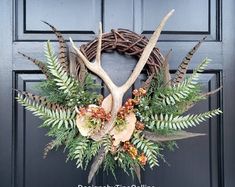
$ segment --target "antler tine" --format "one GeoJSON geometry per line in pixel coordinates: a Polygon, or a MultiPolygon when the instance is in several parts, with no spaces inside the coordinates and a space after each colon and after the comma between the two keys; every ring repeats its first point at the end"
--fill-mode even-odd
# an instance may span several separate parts
{"type": "Polygon", "coordinates": [[[95,59],[96,63],[100,64],[101,62],[101,51],[102,37],[102,24],[100,21],[99,26],[99,33],[97,47],[96,60],[95,59]]]}
{"type": "Polygon", "coordinates": [[[109,89],[111,91],[117,88],[117,86],[113,83],[111,79],[101,66],[100,61],[101,43],[102,35],[101,33],[99,38],[97,50],[98,57],[96,57],[96,61],[93,63],[90,62],[76,46],[71,38],[70,37],[70,41],[72,45],[72,46],[84,63],[88,69],[100,77],[105,83],[109,89]]]}
{"type": "Polygon", "coordinates": [[[101,56],[102,34],[102,26],[100,22],[99,27],[99,31],[98,42],[97,46],[96,59],[94,63],[91,63],[75,45],[71,38],[70,37],[70,42],[71,42],[74,49],[83,61],[87,68],[91,71],[97,75],[102,79],[109,89],[110,93],[111,91],[112,99],[111,118],[104,127],[98,132],[92,135],[91,138],[98,141],[101,140],[104,135],[108,133],[113,129],[114,125],[118,112],[122,105],[123,96],[124,94],[130,87],[135,81],[142,70],[148,59],[160,35],[162,29],[166,22],[172,14],[173,14],[174,10],[172,10],[165,16],[156,30],[153,34],[145,48],[133,72],[127,81],[120,87],[116,86],[112,81],[108,74],[105,71],[101,66],[101,56]]]}
{"type": "Polygon", "coordinates": [[[123,86],[122,84],[122,88],[124,92],[124,93],[128,90],[135,81],[139,75],[147,61],[152,51],[155,46],[157,41],[164,26],[168,19],[170,18],[174,11],[174,9],[173,9],[164,17],[155,31],[151,37],[142,54],[133,72],[129,78],[123,86]]]}

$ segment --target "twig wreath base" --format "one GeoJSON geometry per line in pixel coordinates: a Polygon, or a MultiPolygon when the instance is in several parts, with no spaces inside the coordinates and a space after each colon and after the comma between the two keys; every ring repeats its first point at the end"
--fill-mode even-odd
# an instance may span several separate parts
{"type": "Polygon", "coordinates": [[[197,43],[181,62],[173,79],[169,72],[168,56],[163,56],[155,46],[164,25],[174,11],[172,10],[163,19],[149,40],[145,37],[124,29],[113,30],[109,33],[102,33],[102,27],[100,23],[99,36],[94,40],[77,48],[70,38],[73,49],[76,53],[68,51],[64,38],[53,26],[46,22],[53,30],[59,40],[59,51],[58,56],[54,53],[49,41],[45,45],[46,64],[21,53],[25,57],[39,67],[47,79],[39,85],[41,95],[36,95],[23,91],[18,91],[17,101],[43,120],[41,127],[49,129],[47,135],[53,139],[45,148],[44,157],[46,157],[49,151],[64,145],[68,153],[68,159],[75,160],[78,168],[86,169],[92,161],[88,178],[88,184],[102,165],[107,172],[111,172],[115,177],[115,168],[120,167],[126,172],[136,176],[141,183],[140,169],[147,165],[152,168],[159,165],[158,159],[163,158],[161,151],[165,148],[174,148],[176,140],[205,135],[200,133],[192,133],[184,130],[221,113],[220,108],[210,111],[198,114],[183,115],[198,102],[217,92],[220,88],[208,93],[202,93],[199,81],[200,73],[203,72],[210,60],[206,58],[193,72],[190,76],[186,77],[187,68],[192,57],[205,38],[197,43]],[[116,86],[102,67],[101,60],[101,53],[115,50],[123,54],[136,57],[139,61],[128,79],[122,86],[116,86]],[[148,75],[147,79],[140,88],[133,90],[132,96],[124,102],[122,97],[133,84],[144,67],[146,67],[148,75]],[[100,77],[109,89],[110,93],[106,98],[96,92],[100,85],[95,84],[91,77],[91,73],[100,77]]]}
{"type": "MultiPolygon", "coordinates": [[[[129,30],[121,29],[116,30],[112,29],[110,33],[105,33],[102,35],[102,39],[101,52],[110,51],[116,50],[117,51],[126,55],[137,57],[137,59],[139,59],[144,49],[148,42],[148,39],[144,36],[142,36],[129,30]]],[[[164,61],[164,57],[160,52],[158,48],[154,48],[146,63],[150,74],[153,74],[160,69],[161,66],[164,61]]],[[[95,59],[96,53],[98,38],[86,44],[81,45],[80,49],[81,51],[89,61],[91,61],[95,59]]]]}

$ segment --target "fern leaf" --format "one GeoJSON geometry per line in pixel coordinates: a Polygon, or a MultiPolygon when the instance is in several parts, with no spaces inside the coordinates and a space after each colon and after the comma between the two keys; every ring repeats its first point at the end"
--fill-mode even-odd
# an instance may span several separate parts
{"type": "Polygon", "coordinates": [[[102,143],[107,154],[111,149],[112,145],[113,145],[112,138],[110,135],[106,135],[102,140],[102,143]]]}
{"type": "Polygon", "coordinates": [[[113,156],[113,154],[112,156],[109,152],[105,157],[103,167],[103,171],[106,171],[108,174],[109,172],[110,171],[115,179],[116,179],[115,170],[117,166],[117,163],[113,156]]]}
{"type": "Polygon", "coordinates": [[[85,166],[84,168],[86,169],[89,163],[92,159],[98,152],[101,146],[101,143],[96,141],[95,141],[91,142],[91,143],[88,149],[87,150],[87,156],[85,166]]]}
{"type": "Polygon", "coordinates": [[[78,85],[77,81],[73,78],[67,75],[67,74],[63,69],[63,68],[59,62],[58,64],[58,60],[57,58],[52,50],[49,40],[46,44],[45,49],[45,54],[47,58],[47,61],[49,70],[54,77],[55,77],[54,79],[56,83],[56,84],[59,88],[59,89],[64,91],[64,93],[66,93],[70,95],[76,94],[78,85]]]}
{"type": "Polygon", "coordinates": [[[175,86],[166,89],[168,89],[165,93],[161,93],[161,91],[159,95],[161,96],[157,99],[164,105],[174,105],[174,104],[183,100],[188,97],[189,94],[194,90],[195,86],[195,85],[188,81],[185,81],[175,86]]]}
{"type": "MultiPolygon", "coordinates": [[[[206,120],[222,113],[223,112],[219,109],[216,109],[211,111],[199,114],[191,114],[184,116],[176,116],[165,114],[155,115],[154,119],[152,120],[155,120],[155,126],[153,126],[157,129],[162,129],[167,128],[171,129],[178,130],[184,129],[190,127],[195,126],[206,120]]],[[[152,126],[150,127],[149,125],[149,128],[153,128],[152,126]]]]}
{"type": "Polygon", "coordinates": [[[76,162],[77,168],[83,168],[84,159],[86,158],[86,151],[88,147],[89,141],[86,137],[82,137],[82,135],[77,142],[75,148],[73,152],[74,156],[73,154],[73,159],[74,159],[78,160],[76,162]]]}
{"type": "Polygon", "coordinates": [[[138,149],[142,150],[146,156],[148,160],[148,163],[151,169],[152,168],[155,166],[159,166],[157,156],[159,152],[159,149],[157,145],[150,141],[145,139],[144,139],[143,135],[142,137],[135,136],[132,140],[132,142],[136,147],[138,149]]]}
{"type": "Polygon", "coordinates": [[[135,165],[139,165],[139,163],[137,159],[133,159],[127,152],[118,151],[115,157],[114,156],[114,160],[118,163],[117,164],[127,175],[131,174],[134,179],[134,167],[135,165]]]}
{"type": "MultiPolygon", "coordinates": [[[[180,83],[169,88],[166,88],[167,89],[164,94],[161,94],[161,90],[159,95],[162,97],[158,98],[158,100],[164,105],[173,105],[178,102],[182,101],[189,96],[189,94],[195,91],[196,86],[198,83],[200,73],[202,73],[210,62],[211,62],[211,60],[206,58],[193,72],[193,74],[187,79],[180,83]]],[[[165,88],[163,89],[165,90],[165,88]]]]}
{"type": "Polygon", "coordinates": [[[188,80],[190,82],[193,84],[196,84],[199,79],[200,73],[204,72],[204,71],[208,65],[210,63],[211,63],[212,60],[208,58],[205,58],[197,67],[193,72],[193,73],[188,80]]]}
{"type": "Polygon", "coordinates": [[[36,116],[44,120],[43,126],[53,126],[51,127],[57,126],[59,129],[62,125],[65,126],[67,128],[74,128],[76,123],[75,116],[76,118],[76,112],[69,109],[65,110],[58,109],[54,110],[49,109],[42,105],[36,102],[29,99],[30,98],[25,97],[22,95],[18,95],[18,97],[16,97],[17,101],[23,106],[25,106],[27,110],[31,111],[36,116]]]}

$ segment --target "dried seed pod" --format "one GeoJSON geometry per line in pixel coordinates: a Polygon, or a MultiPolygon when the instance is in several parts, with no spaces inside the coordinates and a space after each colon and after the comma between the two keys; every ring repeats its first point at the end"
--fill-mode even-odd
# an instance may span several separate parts
{"type": "Polygon", "coordinates": [[[135,88],[132,93],[134,96],[137,96],[138,92],[137,88],[136,90],[135,88]]]}
{"type": "Polygon", "coordinates": [[[136,130],[138,130],[143,131],[145,127],[144,123],[143,123],[139,121],[137,121],[135,126],[136,130]]]}
{"type": "Polygon", "coordinates": [[[147,161],[147,158],[144,154],[143,152],[138,158],[138,162],[139,161],[141,165],[146,165],[147,161]]]}
{"type": "Polygon", "coordinates": [[[136,158],[138,154],[138,152],[136,148],[132,145],[131,145],[128,150],[128,152],[132,158],[132,159],[136,159],[136,158]]]}
{"type": "Polygon", "coordinates": [[[122,146],[125,151],[129,151],[128,150],[131,144],[129,141],[125,141],[123,144],[123,146],[122,146]]]}

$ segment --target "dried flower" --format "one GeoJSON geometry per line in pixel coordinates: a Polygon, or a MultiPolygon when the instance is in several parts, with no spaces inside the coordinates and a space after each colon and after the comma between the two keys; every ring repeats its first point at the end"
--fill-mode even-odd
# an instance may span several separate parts
{"type": "Polygon", "coordinates": [[[129,151],[128,150],[131,144],[129,141],[126,141],[125,143],[124,141],[123,148],[125,151],[129,151]]]}
{"type": "Polygon", "coordinates": [[[136,124],[135,129],[136,127],[136,131],[137,130],[143,131],[145,127],[144,123],[143,123],[139,121],[137,121],[136,124]]]}
{"type": "Polygon", "coordinates": [[[146,165],[147,161],[147,158],[144,154],[143,152],[138,158],[138,162],[139,161],[141,165],[146,165]]]}
{"type": "Polygon", "coordinates": [[[139,91],[141,96],[145,96],[147,92],[144,88],[139,88],[139,91]]]}
{"type": "Polygon", "coordinates": [[[134,96],[137,96],[139,92],[138,91],[137,89],[134,89],[132,93],[134,96]]]}
{"type": "Polygon", "coordinates": [[[138,153],[137,149],[132,145],[129,147],[128,153],[131,155],[132,159],[136,159],[136,157],[138,153]]]}
{"type": "Polygon", "coordinates": [[[138,97],[145,96],[147,92],[144,88],[141,88],[133,90],[132,94],[136,97],[138,97]]]}
{"type": "Polygon", "coordinates": [[[96,105],[90,105],[86,108],[83,107],[79,108],[79,113],[82,117],[83,116],[87,114],[89,114],[92,119],[98,119],[102,121],[102,122],[107,121],[109,121],[111,119],[111,115],[110,113],[106,113],[104,109],[105,108],[100,107],[96,105]]]}
{"type": "Polygon", "coordinates": [[[132,159],[136,159],[137,154],[138,156],[138,152],[137,150],[134,146],[134,145],[129,142],[129,141],[125,141],[127,142],[124,142],[123,147],[123,149],[129,153],[132,158],[132,159]]]}
{"type": "Polygon", "coordinates": [[[128,99],[121,108],[118,113],[118,117],[122,118],[123,120],[127,114],[128,115],[131,112],[133,111],[135,105],[139,104],[140,102],[141,97],[145,95],[146,95],[146,90],[142,88],[137,89],[139,90],[136,89],[132,91],[134,92],[132,92],[135,97],[133,98],[135,99],[128,99]]]}

